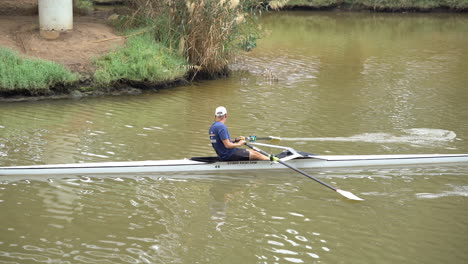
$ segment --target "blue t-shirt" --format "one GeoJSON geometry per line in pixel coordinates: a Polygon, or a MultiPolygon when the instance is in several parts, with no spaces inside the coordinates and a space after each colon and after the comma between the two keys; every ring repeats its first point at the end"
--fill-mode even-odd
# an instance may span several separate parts
{"type": "Polygon", "coordinates": [[[211,126],[209,130],[209,135],[211,143],[216,152],[218,156],[221,160],[226,160],[230,158],[234,152],[234,148],[229,149],[225,147],[222,141],[226,139],[230,140],[230,138],[229,133],[227,128],[222,122],[216,121],[211,125],[211,126]]]}

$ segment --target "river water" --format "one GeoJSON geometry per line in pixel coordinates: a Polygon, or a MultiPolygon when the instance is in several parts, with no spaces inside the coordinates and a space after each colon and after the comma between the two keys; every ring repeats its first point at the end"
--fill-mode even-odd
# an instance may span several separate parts
{"type": "MultiPolygon", "coordinates": [[[[171,159],[214,154],[207,137],[207,130],[213,119],[213,111],[218,104],[226,106],[229,113],[227,124],[232,135],[280,136],[282,145],[313,153],[326,154],[468,153],[468,16],[464,14],[400,14],[281,12],[262,17],[262,26],[266,33],[255,50],[243,56],[232,67],[236,70],[230,78],[203,82],[144,95],[10,103],[0,103],[0,166],[58,163],[171,159]]],[[[5,263],[468,263],[468,164],[450,165],[308,170],[313,175],[326,182],[364,198],[364,202],[351,202],[326,188],[292,171],[262,171],[211,173],[67,176],[0,178],[0,262],[5,263]]]]}

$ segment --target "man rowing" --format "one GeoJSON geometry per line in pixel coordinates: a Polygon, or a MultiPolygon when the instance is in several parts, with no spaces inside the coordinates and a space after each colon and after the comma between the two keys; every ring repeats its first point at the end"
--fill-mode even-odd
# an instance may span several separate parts
{"type": "Polygon", "coordinates": [[[233,142],[230,138],[228,130],[225,124],[227,117],[227,111],[225,107],[220,106],[215,109],[215,120],[209,129],[209,135],[211,143],[218,156],[221,161],[234,161],[257,160],[269,160],[269,158],[253,150],[249,150],[240,148],[239,147],[243,146],[246,142],[244,137],[237,137],[233,142]]]}

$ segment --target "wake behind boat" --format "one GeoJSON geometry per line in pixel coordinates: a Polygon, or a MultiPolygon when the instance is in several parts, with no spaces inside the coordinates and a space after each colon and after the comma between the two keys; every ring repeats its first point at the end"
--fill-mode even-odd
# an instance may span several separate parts
{"type": "Polygon", "coordinates": [[[408,165],[429,164],[458,163],[468,163],[468,154],[423,154],[401,155],[316,155],[304,152],[297,151],[292,148],[260,143],[250,143],[256,145],[284,149],[281,153],[275,156],[282,162],[268,161],[220,161],[215,157],[196,157],[188,159],[176,160],[161,160],[145,161],[123,162],[108,162],[65,164],[22,166],[0,167],[0,175],[53,175],[74,174],[78,175],[89,174],[106,174],[139,173],[178,172],[188,172],[254,170],[265,169],[287,169],[282,163],[286,163],[295,168],[301,169],[314,168],[328,168],[347,167],[408,165]]]}

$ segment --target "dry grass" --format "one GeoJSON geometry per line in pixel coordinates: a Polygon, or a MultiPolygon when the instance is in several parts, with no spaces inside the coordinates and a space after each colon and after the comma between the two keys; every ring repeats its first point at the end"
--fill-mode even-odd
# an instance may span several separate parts
{"type": "Polygon", "coordinates": [[[194,69],[212,75],[226,72],[229,61],[239,48],[239,44],[246,40],[251,32],[243,27],[248,19],[253,18],[252,14],[256,11],[252,4],[258,1],[236,0],[221,0],[217,1],[201,0],[130,0],[135,11],[131,15],[134,20],[154,28],[156,39],[184,56],[194,69]]]}

